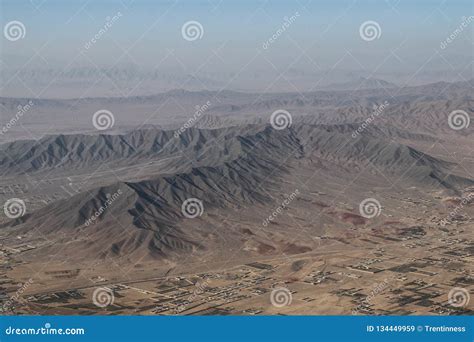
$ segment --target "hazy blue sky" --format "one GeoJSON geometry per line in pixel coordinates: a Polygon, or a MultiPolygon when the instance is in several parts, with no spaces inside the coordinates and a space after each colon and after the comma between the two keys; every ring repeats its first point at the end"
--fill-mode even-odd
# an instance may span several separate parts
{"type": "Polygon", "coordinates": [[[419,69],[430,70],[456,68],[472,74],[474,22],[470,22],[461,34],[443,50],[439,45],[470,16],[474,15],[473,0],[408,0],[386,1],[381,0],[285,1],[266,1],[232,0],[194,1],[96,0],[92,1],[72,0],[2,0],[2,27],[11,20],[21,21],[26,29],[25,38],[12,42],[2,38],[2,69],[25,67],[87,66],[126,66],[130,65],[188,72],[238,72],[243,68],[249,72],[271,70],[281,72],[292,70],[315,72],[333,68],[344,70],[364,70],[368,72],[413,72],[419,69]],[[202,39],[188,41],[182,38],[181,28],[184,23],[191,20],[199,21],[204,30],[202,39]],[[366,21],[376,21],[380,27],[380,38],[370,41],[361,40],[359,26],[366,21]],[[119,12],[123,15],[86,51],[83,46],[92,39],[106,23],[106,18],[113,16],[119,12]],[[283,24],[286,17],[290,17],[296,13],[300,15],[266,50],[263,45],[283,24]]]}

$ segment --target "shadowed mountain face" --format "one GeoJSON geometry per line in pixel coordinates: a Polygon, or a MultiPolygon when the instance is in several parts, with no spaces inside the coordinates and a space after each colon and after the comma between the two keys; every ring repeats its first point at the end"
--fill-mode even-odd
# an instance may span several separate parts
{"type": "MultiPolygon", "coordinates": [[[[234,232],[225,232],[226,226],[216,226],[215,217],[231,219],[241,210],[260,208],[263,212],[271,212],[277,198],[290,190],[303,187],[304,193],[311,194],[321,188],[319,184],[335,177],[339,179],[358,179],[355,186],[363,189],[365,183],[371,183],[388,192],[398,180],[403,179],[403,186],[415,186],[425,190],[459,194],[474,183],[467,175],[455,171],[456,164],[421,151],[404,142],[408,138],[422,143],[439,141],[438,137],[411,133],[397,129],[369,127],[366,132],[354,138],[353,133],[357,128],[357,124],[337,125],[317,125],[306,123],[295,123],[284,130],[277,130],[268,125],[250,125],[212,130],[191,128],[176,136],[173,131],[142,130],[122,135],[71,135],[49,136],[39,141],[20,141],[2,145],[1,171],[5,174],[29,175],[27,180],[38,179],[31,187],[40,191],[47,179],[55,179],[55,175],[69,175],[82,174],[86,185],[66,200],[60,199],[16,220],[3,224],[14,228],[14,234],[29,234],[34,230],[49,238],[56,237],[69,241],[78,258],[102,258],[107,256],[134,258],[178,258],[189,253],[206,253],[209,249],[221,248],[237,237],[234,232]],[[202,204],[199,217],[190,219],[184,214],[182,206],[188,198],[198,199],[202,204]],[[106,177],[93,180],[94,173],[109,169],[106,177]]],[[[339,219],[365,225],[365,219],[357,214],[337,214],[329,212],[334,225],[339,219]]],[[[269,251],[277,251],[276,242],[269,237],[257,237],[258,243],[269,251]]],[[[266,215],[254,215],[247,218],[258,227],[266,215]]],[[[58,246],[45,246],[44,254],[52,253],[58,246]]],[[[340,189],[334,185],[328,196],[335,196],[340,189]]],[[[330,205],[319,200],[318,211],[330,205]]],[[[295,249],[312,250],[311,246],[301,245],[295,249]]],[[[60,188],[62,184],[51,181],[49,186],[60,188]]]]}

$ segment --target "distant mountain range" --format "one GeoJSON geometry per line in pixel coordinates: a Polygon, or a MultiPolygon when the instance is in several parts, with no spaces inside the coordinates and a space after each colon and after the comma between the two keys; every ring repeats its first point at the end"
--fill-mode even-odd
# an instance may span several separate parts
{"type": "MultiPolygon", "coordinates": [[[[454,109],[472,113],[474,106],[471,82],[458,83],[437,83],[419,87],[397,88],[391,97],[384,89],[365,89],[346,91],[320,91],[303,94],[253,94],[234,92],[191,92],[179,90],[153,96],[126,98],[97,98],[74,100],[35,100],[32,111],[21,118],[21,125],[35,127],[32,123],[60,123],[70,130],[90,121],[93,112],[104,107],[114,113],[117,129],[84,133],[46,135],[40,139],[15,140],[0,145],[0,171],[4,179],[27,184],[29,191],[27,214],[16,219],[3,221],[2,228],[12,236],[41,236],[68,244],[68,257],[79,260],[111,257],[120,259],[177,260],[193,252],[205,257],[212,251],[224,251],[237,246],[241,253],[277,254],[287,251],[298,253],[312,250],[315,246],[303,240],[286,243],[299,228],[299,224],[271,224],[271,234],[263,234],[259,228],[283,196],[300,189],[299,207],[307,209],[299,219],[300,224],[315,232],[327,227],[337,236],[339,229],[371,224],[355,210],[362,193],[371,191],[362,196],[386,199],[389,210],[391,201],[405,201],[407,189],[417,189],[419,200],[427,196],[461,196],[474,182],[467,166],[443,151],[454,146],[464,146],[472,141],[472,126],[458,131],[449,127],[448,116],[454,109]],[[277,109],[286,109],[293,118],[280,130],[271,125],[269,116],[277,109]],[[197,199],[199,215],[191,219],[184,215],[182,206],[189,199],[197,199]],[[210,105],[190,126],[183,126],[196,111],[209,101],[210,105]],[[311,215],[316,211],[321,217],[317,226],[312,226],[311,215]],[[239,211],[247,213],[240,218],[239,211]]],[[[37,247],[31,256],[38,260],[61,252],[61,242],[37,247]]],[[[12,111],[26,99],[1,98],[2,107],[12,111]]],[[[391,216],[404,214],[393,207],[391,216]]]]}
{"type": "Polygon", "coordinates": [[[5,82],[5,86],[0,86],[0,93],[8,97],[24,97],[28,95],[43,98],[113,97],[146,96],[169,91],[173,89],[185,89],[189,91],[197,91],[208,90],[217,91],[224,89],[247,92],[281,92],[325,90],[344,90],[388,88],[397,85],[405,85],[412,86],[431,83],[437,80],[444,80],[452,82],[461,80],[458,75],[464,72],[460,70],[440,70],[434,71],[422,70],[417,73],[416,79],[412,78],[410,73],[405,74],[395,73],[368,75],[363,71],[325,70],[310,71],[291,68],[284,74],[288,82],[274,82],[269,84],[268,80],[273,80],[280,75],[275,70],[248,71],[244,73],[209,71],[201,71],[194,73],[180,69],[168,70],[164,71],[160,68],[149,68],[136,65],[128,65],[109,68],[97,67],[71,66],[60,68],[38,66],[33,68],[23,67],[19,69],[0,69],[0,76],[5,82]]]}
{"type": "Polygon", "coordinates": [[[228,91],[204,91],[192,92],[184,90],[175,90],[160,94],[146,96],[119,98],[87,98],[64,100],[55,100],[28,98],[0,98],[0,105],[3,122],[7,123],[17,114],[19,106],[23,106],[31,101],[33,105],[22,116],[17,125],[13,125],[0,137],[0,141],[37,137],[51,133],[51,129],[64,133],[98,133],[92,123],[92,115],[99,110],[105,109],[113,113],[115,123],[108,133],[122,133],[130,130],[151,127],[170,129],[176,129],[197,115],[195,124],[203,128],[215,128],[244,123],[254,124],[268,122],[272,112],[281,108],[289,111],[294,118],[307,117],[313,123],[346,123],[361,122],[374,113],[374,108],[386,102],[388,103],[377,121],[404,128],[408,122],[412,125],[412,130],[434,132],[439,129],[450,130],[446,120],[450,112],[459,109],[472,110],[473,106],[472,88],[474,81],[450,83],[441,82],[415,87],[399,87],[377,80],[364,80],[359,85],[378,84],[382,86],[372,89],[317,91],[306,93],[291,93],[271,94],[247,93],[228,91]],[[197,112],[203,105],[205,110],[197,112]]]}

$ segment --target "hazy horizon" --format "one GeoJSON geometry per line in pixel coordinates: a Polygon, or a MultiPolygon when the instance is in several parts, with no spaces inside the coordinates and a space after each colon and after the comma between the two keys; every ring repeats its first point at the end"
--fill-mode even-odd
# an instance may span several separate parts
{"type": "Polygon", "coordinates": [[[12,21],[20,21],[24,27],[24,37],[17,40],[2,39],[0,72],[3,80],[0,90],[0,96],[49,98],[146,95],[180,88],[190,90],[231,90],[255,92],[302,92],[321,89],[337,83],[356,82],[361,77],[381,79],[399,86],[424,84],[439,81],[461,81],[471,79],[473,74],[473,5],[470,1],[458,0],[447,3],[443,1],[295,1],[158,1],[23,1],[2,1],[2,27],[12,21]],[[198,37],[183,38],[183,24],[194,20],[200,25],[198,37]],[[376,36],[362,39],[360,28],[366,22],[375,23],[376,36]],[[454,40],[444,43],[456,31],[454,40]]]}

